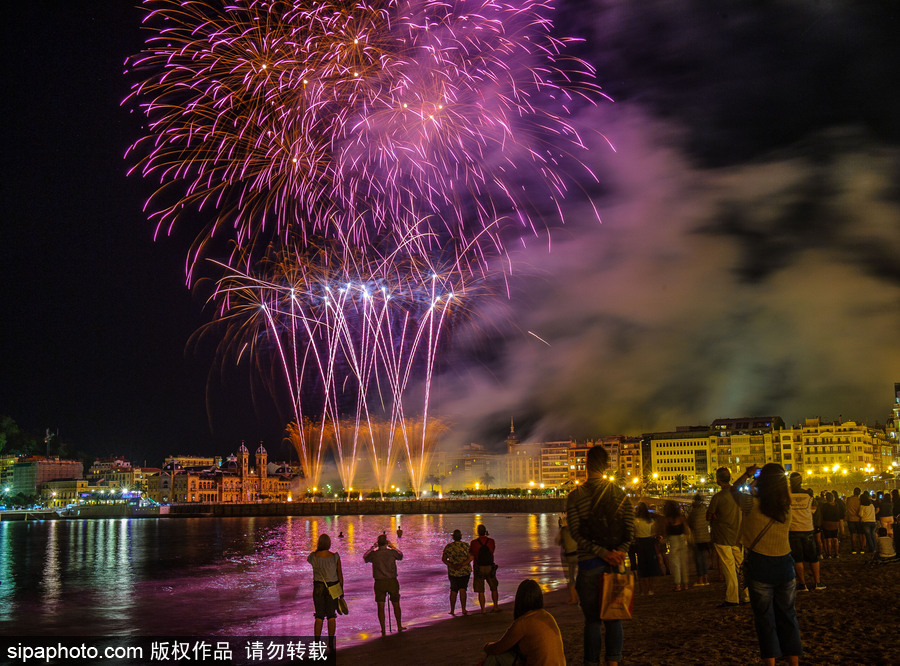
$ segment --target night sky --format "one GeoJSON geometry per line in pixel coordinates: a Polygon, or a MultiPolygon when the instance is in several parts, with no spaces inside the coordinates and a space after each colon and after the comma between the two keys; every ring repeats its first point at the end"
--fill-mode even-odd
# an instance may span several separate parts
{"type": "MultiPolygon", "coordinates": [[[[510,419],[534,439],[633,434],[737,416],[780,415],[789,425],[814,416],[884,422],[900,370],[900,44],[900,22],[892,2],[709,2],[620,1],[562,4],[561,32],[586,37],[578,52],[597,66],[599,82],[615,101],[580,110],[575,121],[591,149],[585,160],[601,181],[585,185],[601,213],[602,225],[590,216],[584,196],[574,191],[565,227],[553,231],[552,241],[532,239],[514,253],[511,294],[470,303],[471,317],[458,329],[432,400],[434,411],[453,420],[452,442],[493,444],[503,438],[510,419]]],[[[264,442],[275,457],[286,450],[279,439],[285,421],[264,398],[251,399],[251,379],[240,370],[210,377],[211,345],[187,349],[191,334],[210,317],[202,295],[187,290],[183,266],[191,229],[155,241],[142,209],[151,185],[126,174],[125,150],[140,134],[140,119],[119,105],[132,83],[123,73],[123,59],[141,49],[140,11],[126,2],[64,3],[36,0],[7,6],[3,40],[6,91],[0,241],[3,316],[0,325],[0,411],[31,432],[50,428],[79,449],[156,464],[168,453],[228,454],[243,440],[264,442]]]]}

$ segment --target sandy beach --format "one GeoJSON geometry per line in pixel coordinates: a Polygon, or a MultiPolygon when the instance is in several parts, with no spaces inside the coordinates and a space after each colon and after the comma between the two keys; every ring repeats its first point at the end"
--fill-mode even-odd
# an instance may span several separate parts
{"type": "MultiPolygon", "coordinates": [[[[801,662],[812,664],[900,664],[900,564],[868,567],[869,556],[849,555],[821,562],[823,591],[798,593],[797,608],[805,653],[801,662]]],[[[624,664],[759,664],[758,647],[749,606],[719,610],[716,605],[724,599],[724,585],[714,570],[710,576],[711,584],[675,593],[670,576],[656,578],[656,595],[635,597],[634,619],[625,623],[624,664]]],[[[338,664],[429,664],[435,666],[476,665],[484,656],[482,645],[500,637],[512,619],[512,604],[505,604],[501,613],[458,615],[429,626],[415,627],[401,633],[373,639],[363,644],[338,651],[338,664]]],[[[545,594],[545,606],[555,617],[563,634],[568,664],[582,665],[583,620],[579,606],[566,605],[567,591],[558,590],[545,594]]],[[[377,631],[374,599],[371,603],[373,629],[377,631]]],[[[356,603],[359,612],[366,612],[366,603],[356,603]]]]}

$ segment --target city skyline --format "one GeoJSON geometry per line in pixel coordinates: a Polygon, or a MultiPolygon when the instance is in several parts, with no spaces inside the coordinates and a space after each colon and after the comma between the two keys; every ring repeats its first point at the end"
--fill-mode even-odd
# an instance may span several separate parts
{"type": "MultiPolygon", "coordinates": [[[[597,3],[588,11],[563,2],[559,11],[560,33],[581,33],[588,41],[578,51],[598,68],[598,81],[614,100],[578,115],[600,183],[588,186],[603,224],[585,214],[585,198],[574,196],[565,227],[553,231],[551,244],[531,242],[516,253],[509,292],[476,307],[434,384],[434,408],[454,422],[459,442],[501,440],[510,417],[537,438],[603,432],[645,432],[737,415],[779,414],[789,423],[816,416],[884,423],[900,368],[900,203],[895,183],[900,168],[897,45],[890,39],[891,20],[874,8],[804,3],[788,8],[735,7],[729,15],[698,7],[671,14],[665,3],[597,3]]],[[[206,383],[213,356],[208,347],[184,352],[191,334],[208,319],[202,296],[184,287],[183,254],[192,234],[186,229],[155,242],[142,212],[147,187],[125,173],[124,151],[139,134],[139,121],[119,105],[130,87],[121,62],[141,48],[140,11],[126,5],[83,9],[40,2],[14,8],[5,41],[14,109],[5,182],[3,293],[7,316],[2,335],[0,411],[31,431],[56,430],[77,448],[99,455],[122,453],[139,460],[186,449],[202,453],[264,439],[270,450],[287,422],[263,395],[253,404],[250,379],[240,367],[206,383]]]]}

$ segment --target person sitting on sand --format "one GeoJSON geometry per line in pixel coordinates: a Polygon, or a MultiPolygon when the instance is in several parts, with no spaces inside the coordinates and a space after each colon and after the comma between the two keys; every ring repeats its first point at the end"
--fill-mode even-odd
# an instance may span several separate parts
{"type": "Polygon", "coordinates": [[[466,604],[467,589],[471,572],[470,563],[472,559],[468,544],[462,542],[462,532],[457,529],[452,532],[453,541],[446,545],[442,554],[442,562],[447,566],[450,585],[450,609],[449,614],[454,615],[457,597],[459,595],[462,615],[467,615],[466,604]]]}
{"type": "Polygon", "coordinates": [[[879,527],[877,530],[877,536],[876,540],[878,557],[881,560],[893,559],[897,557],[897,553],[894,546],[892,537],[888,535],[888,531],[886,527],[879,527]]]}
{"type": "Polygon", "coordinates": [[[488,655],[484,662],[484,666],[510,666],[515,663],[525,663],[529,666],[565,666],[566,662],[564,647],[561,633],[555,618],[543,608],[543,593],[538,583],[531,579],[525,579],[519,585],[516,592],[514,606],[514,621],[499,640],[484,645],[484,652],[488,655]]]}

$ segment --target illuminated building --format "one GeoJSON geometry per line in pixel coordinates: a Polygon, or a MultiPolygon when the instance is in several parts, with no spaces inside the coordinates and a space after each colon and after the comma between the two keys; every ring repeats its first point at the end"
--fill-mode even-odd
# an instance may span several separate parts
{"type": "Polygon", "coordinates": [[[12,476],[9,494],[13,496],[20,494],[27,496],[39,495],[44,483],[59,479],[84,479],[84,473],[83,464],[79,461],[33,456],[26,458],[20,458],[12,465],[12,476]]]}
{"type": "Polygon", "coordinates": [[[618,466],[618,476],[623,479],[640,478],[644,477],[641,441],[640,437],[623,437],[619,437],[618,466]]]}
{"type": "Polygon", "coordinates": [[[679,482],[684,483],[696,483],[701,478],[708,478],[712,469],[712,451],[710,429],[705,426],[685,426],[677,428],[675,432],[657,432],[646,435],[650,442],[651,470],[658,474],[658,484],[667,485],[679,482]]]}
{"type": "Polygon", "coordinates": [[[782,451],[777,433],[786,425],[780,416],[763,416],[759,417],[725,418],[714,420],[710,426],[710,465],[711,475],[718,467],[727,467],[732,473],[733,478],[740,475],[748,467],[755,464],[760,467],[770,462],[779,462],[790,472],[796,465],[795,454],[789,445],[782,451]]]}
{"type": "Polygon", "coordinates": [[[569,449],[575,446],[575,442],[565,441],[543,443],[541,447],[541,466],[540,483],[547,487],[559,487],[568,482],[570,477],[569,470],[569,449]]]}
{"type": "Polygon", "coordinates": [[[796,470],[808,476],[824,476],[831,480],[836,480],[845,473],[866,475],[891,470],[893,459],[890,442],[884,430],[851,421],[824,422],[818,418],[807,418],[803,425],[783,429],[779,434],[783,452],[791,445],[794,455],[794,461],[798,463],[796,470]]]}
{"type": "MultiPolygon", "coordinates": [[[[288,466],[278,466],[273,473],[269,472],[268,454],[262,444],[257,449],[254,458],[255,466],[251,466],[249,450],[242,444],[236,456],[230,455],[221,466],[212,465],[206,466],[186,467],[177,462],[178,457],[171,457],[158,474],[146,478],[147,494],[156,501],[162,503],[214,503],[283,502],[298,495],[299,487],[297,482],[301,477],[288,466]]],[[[201,462],[208,462],[216,459],[205,459],[201,462]]]]}
{"type": "Polygon", "coordinates": [[[102,459],[96,459],[89,469],[87,475],[87,480],[93,485],[99,485],[103,483],[110,486],[122,488],[135,488],[135,471],[130,462],[117,457],[102,459]]]}

